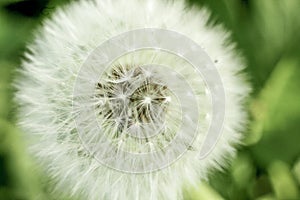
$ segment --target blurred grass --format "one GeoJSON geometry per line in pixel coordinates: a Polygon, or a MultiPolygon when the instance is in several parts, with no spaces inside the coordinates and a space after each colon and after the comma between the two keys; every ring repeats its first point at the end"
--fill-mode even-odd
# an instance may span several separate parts
{"type": "Polygon", "coordinates": [[[20,134],[14,126],[8,122],[0,119],[0,136],[1,140],[0,153],[1,170],[0,193],[0,199],[41,199],[41,189],[38,184],[36,176],[33,176],[33,169],[32,164],[28,158],[28,155],[24,152],[24,148],[25,148],[20,139],[20,134]]]}
{"type": "MultiPolygon", "coordinates": [[[[254,89],[249,105],[249,111],[251,118],[244,142],[244,146],[240,147],[238,155],[231,165],[222,172],[213,172],[206,183],[202,183],[196,188],[187,188],[185,197],[192,200],[205,199],[227,199],[231,200],[248,199],[266,200],[285,199],[300,199],[299,193],[300,177],[300,105],[300,20],[299,16],[300,0],[189,0],[190,4],[197,6],[206,5],[212,12],[211,23],[221,23],[232,32],[232,40],[237,43],[237,49],[245,56],[247,63],[246,71],[249,76],[254,89]]],[[[27,43],[32,39],[32,34],[43,18],[48,16],[54,8],[67,2],[63,0],[33,0],[26,2],[19,0],[0,0],[0,7],[0,200],[21,199],[27,200],[38,199],[58,199],[47,192],[47,186],[42,186],[41,175],[32,172],[33,163],[24,151],[24,146],[21,135],[15,126],[14,106],[12,101],[13,91],[10,85],[14,76],[13,71],[18,67],[27,43]]]]}

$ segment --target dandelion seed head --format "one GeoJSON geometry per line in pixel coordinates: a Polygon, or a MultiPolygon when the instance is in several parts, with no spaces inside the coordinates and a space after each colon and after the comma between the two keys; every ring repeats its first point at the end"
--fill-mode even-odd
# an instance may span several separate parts
{"type": "Polygon", "coordinates": [[[84,199],[96,200],[101,199],[182,199],[182,187],[187,184],[194,184],[206,178],[209,171],[225,167],[229,160],[235,153],[235,145],[239,143],[247,120],[244,102],[250,91],[250,87],[241,72],[244,67],[243,61],[234,49],[234,45],[227,42],[230,35],[220,26],[207,26],[209,12],[205,9],[192,8],[185,5],[183,1],[101,0],[76,2],[55,12],[51,19],[46,20],[36,35],[34,42],[30,44],[15,84],[17,91],[15,99],[20,106],[18,113],[20,126],[26,134],[30,148],[33,154],[54,182],[55,193],[75,196],[82,195],[84,199]]]}

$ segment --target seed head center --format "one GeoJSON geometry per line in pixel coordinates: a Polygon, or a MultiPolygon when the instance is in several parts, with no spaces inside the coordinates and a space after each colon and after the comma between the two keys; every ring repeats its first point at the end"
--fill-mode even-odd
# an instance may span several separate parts
{"type": "Polygon", "coordinates": [[[148,97],[145,97],[143,102],[146,104],[150,104],[151,102],[151,98],[147,96],[148,97]]]}

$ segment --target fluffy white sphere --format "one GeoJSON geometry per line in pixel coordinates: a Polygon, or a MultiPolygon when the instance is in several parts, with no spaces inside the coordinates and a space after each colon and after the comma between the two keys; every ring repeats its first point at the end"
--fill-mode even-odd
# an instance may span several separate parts
{"type": "Polygon", "coordinates": [[[55,12],[50,20],[46,20],[33,42],[29,47],[19,75],[15,82],[17,88],[16,101],[20,106],[18,114],[21,127],[28,136],[31,150],[53,179],[57,188],[56,192],[77,195],[81,195],[86,199],[182,199],[182,188],[184,184],[194,184],[205,178],[209,170],[222,168],[226,163],[226,159],[232,157],[235,152],[234,144],[239,143],[246,121],[246,113],[242,105],[251,90],[241,71],[245,65],[234,50],[234,46],[228,43],[229,34],[219,26],[207,26],[208,11],[189,8],[181,1],[147,0],[98,0],[77,2],[55,12]],[[149,44],[143,48],[136,48],[137,43],[149,44]],[[217,91],[224,91],[224,96],[215,95],[217,91]],[[195,66],[192,59],[203,63],[195,66]],[[161,48],[168,46],[175,51],[161,48]],[[111,56],[111,62],[106,61],[111,56]]]}

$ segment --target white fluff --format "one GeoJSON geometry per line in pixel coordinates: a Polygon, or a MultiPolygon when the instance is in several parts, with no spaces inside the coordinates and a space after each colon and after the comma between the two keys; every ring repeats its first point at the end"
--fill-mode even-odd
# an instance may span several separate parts
{"type": "MultiPolygon", "coordinates": [[[[96,0],[95,2],[85,1],[75,3],[54,13],[50,20],[46,20],[26,54],[26,59],[22,64],[19,77],[15,81],[17,90],[16,101],[20,106],[18,114],[20,125],[28,137],[30,147],[37,158],[53,179],[56,185],[55,191],[76,196],[80,194],[85,199],[93,200],[104,199],[119,199],[126,200],[139,199],[143,200],[150,199],[182,199],[182,186],[188,184],[194,184],[201,179],[205,179],[208,172],[214,169],[220,169],[226,165],[226,160],[234,155],[235,151],[234,145],[239,143],[247,118],[243,105],[245,99],[250,92],[250,88],[244,77],[240,73],[244,66],[243,62],[234,50],[234,45],[228,45],[229,34],[219,26],[213,27],[206,25],[209,15],[207,11],[188,7],[181,1],[147,0],[96,0]],[[74,118],[75,113],[72,107],[74,85],[80,68],[91,52],[102,43],[114,36],[132,30],[141,28],[160,28],[175,31],[190,38],[201,46],[215,64],[222,79],[226,97],[225,108],[226,113],[222,133],[215,147],[205,159],[197,159],[199,152],[210,122],[209,112],[211,108],[209,97],[204,83],[191,69],[185,68],[187,64],[166,53],[159,52],[143,51],[123,57],[119,61],[123,66],[127,64],[133,65],[147,64],[151,61],[157,63],[170,66],[176,71],[184,75],[187,82],[196,90],[200,111],[199,133],[191,149],[186,152],[175,162],[167,167],[154,172],[137,174],[122,172],[101,164],[86,150],[78,136],[74,118]]],[[[97,130],[97,127],[86,126],[85,131],[97,130]]],[[[87,72],[84,76],[87,80],[92,73],[87,72]]],[[[146,104],[151,101],[146,97],[142,103],[146,104]]],[[[137,145],[133,139],[134,148],[137,149],[137,145]]],[[[122,140],[117,138],[116,144],[122,140]]],[[[114,87],[111,92],[117,92],[114,87]]],[[[146,148],[143,143],[141,149],[146,148]]],[[[156,142],[164,140],[159,138],[156,142]]],[[[175,129],[176,124],[173,120],[175,129]]]]}

